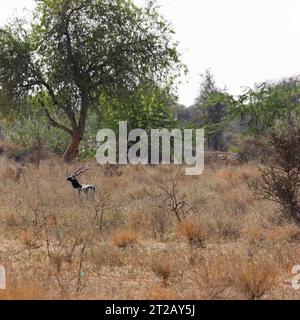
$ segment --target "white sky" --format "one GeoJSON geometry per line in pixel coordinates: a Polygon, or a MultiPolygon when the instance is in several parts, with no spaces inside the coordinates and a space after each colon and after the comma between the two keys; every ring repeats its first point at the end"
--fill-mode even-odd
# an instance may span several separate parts
{"type": "MultiPolygon", "coordinates": [[[[180,102],[186,105],[191,105],[198,93],[200,79],[199,74],[210,68],[214,75],[218,86],[227,88],[230,93],[236,94],[240,93],[244,86],[252,86],[256,82],[300,74],[300,0],[158,0],[161,6],[160,10],[163,14],[173,25],[176,31],[176,38],[180,43],[180,49],[183,53],[183,59],[190,71],[188,77],[184,79],[179,89],[180,102]]],[[[8,17],[13,14],[15,9],[22,14],[22,9],[25,7],[29,9],[33,8],[34,0],[15,0],[5,1],[1,0],[0,5],[0,24],[6,22],[8,17]]],[[[135,0],[141,2],[144,0],[135,0]]]]}

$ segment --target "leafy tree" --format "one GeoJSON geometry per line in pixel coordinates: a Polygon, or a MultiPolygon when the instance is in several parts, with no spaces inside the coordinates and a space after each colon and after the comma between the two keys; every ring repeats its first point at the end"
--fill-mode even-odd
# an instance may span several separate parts
{"type": "MultiPolygon", "coordinates": [[[[99,119],[101,119],[101,127],[112,128],[118,136],[119,121],[127,121],[127,126],[128,132],[134,129],[144,129],[150,137],[151,133],[151,129],[171,129],[179,127],[179,123],[175,118],[170,106],[173,105],[176,99],[170,92],[169,88],[160,88],[152,84],[147,83],[142,85],[134,91],[122,91],[113,97],[108,95],[103,94],[100,98],[99,109],[99,119]]],[[[150,162],[151,147],[151,143],[148,144],[149,152],[149,160],[150,162]]],[[[135,143],[130,141],[128,143],[128,149],[135,143]]],[[[171,146],[174,144],[171,138],[171,146]]]]}
{"type": "Polygon", "coordinates": [[[12,141],[18,145],[27,149],[34,149],[38,144],[41,148],[45,147],[52,152],[56,154],[63,154],[68,144],[68,137],[64,132],[57,129],[50,129],[49,122],[44,112],[40,107],[40,96],[35,96],[33,97],[27,97],[19,108],[12,108],[9,113],[4,111],[9,107],[2,100],[1,115],[2,121],[5,125],[5,131],[12,141]]]}
{"type": "Polygon", "coordinates": [[[214,78],[210,70],[206,70],[205,73],[201,74],[201,78],[200,91],[198,96],[196,99],[195,104],[199,106],[205,104],[209,99],[211,94],[219,92],[216,86],[214,78]]]}
{"type": "Polygon", "coordinates": [[[78,153],[78,148],[85,132],[89,110],[97,105],[102,93],[112,94],[119,88],[134,90],[142,81],[151,81],[159,85],[173,81],[182,69],[177,50],[177,44],[172,41],[173,31],[163,17],[159,15],[152,1],[144,8],[136,6],[132,0],[37,0],[37,7],[34,13],[34,20],[30,26],[18,20],[0,29],[0,87],[3,95],[13,102],[14,106],[21,107],[24,100],[29,96],[40,96],[40,108],[44,110],[51,125],[63,131],[72,137],[64,156],[65,161],[71,161],[78,153]]]}
{"type": "Polygon", "coordinates": [[[295,78],[284,79],[279,82],[275,83],[266,82],[259,85],[256,85],[254,89],[247,89],[245,93],[238,98],[235,103],[232,104],[231,113],[232,115],[241,117],[243,126],[246,128],[246,133],[255,136],[262,136],[275,125],[276,121],[286,118],[294,112],[300,112],[300,86],[299,80],[296,76],[295,78]]]}
{"type": "Polygon", "coordinates": [[[102,95],[100,99],[100,112],[102,120],[102,126],[112,128],[117,131],[119,121],[128,121],[128,131],[137,128],[148,130],[155,128],[174,128],[177,124],[169,106],[175,98],[170,93],[168,89],[162,89],[149,84],[140,86],[137,90],[131,91],[120,92],[114,98],[107,95],[102,95]]]}
{"type": "Polygon", "coordinates": [[[192,121],[204,127],[208,140],[208,147],[214,150],[221,150],[225,148],[224,138],[223,134],[225,129],[228,124],[227,116],[232,97],[225,92],[217,88],[214,80],[213,76],[208,69],[202,76],[202,81],[199,95],[196,99],[195,105],[193,108],[195,113],[194,117],[192,121]]]}
{"type": "MultiPolygon", "coordinates": [[[[118,136],[119,125],[119,121],[127,121],[128,132],[133,129],[139,128],[145,130],[150,134],[150,129],[157,128],[163,128],[172,129],[178,127],[179,124],[170,108],[175,102],[176,98],[170,93],[169,88],[162,89],[151,84],[144,84],[134,90],[119,90],[114,96],[103,93],[99,99],[99,104],[97,108],[91,109],[88,119],[86,133],[84,138],[80,146],[80,157],[94,157],[97,150],[96,135],[100,127],[112,129],[118,136]]],[[[127,146],[130,147],[131,143],[127,146]]]]}
{"type": "Polygon", "coordinates": [[[208,137],[208,147],[214,150],[226,150],[226,144],[224,134],[224,132],[228,129],[232,119],[229,114],[229,107],[233,100],[232,96],[225,92],[220,91],[211,94],[206,104],[203,105],[203,119],[205,126],[206,134],[208,137]]]}
{"type": "Polygon", "coordinates": [[[261,174],[259,178],[255,181],[251,185],[254,190],[265,199],[273,201],[281,206],[283,213],[286,217],[300,223],[300,205],[299,201],[300,183],[300,118],[294,114],[291,114],[288,118],[277,122],[267,135],[267,143],[265,147],[268,152],[268,156],[266,161],[268,165],[260,169],[261,174]]]}

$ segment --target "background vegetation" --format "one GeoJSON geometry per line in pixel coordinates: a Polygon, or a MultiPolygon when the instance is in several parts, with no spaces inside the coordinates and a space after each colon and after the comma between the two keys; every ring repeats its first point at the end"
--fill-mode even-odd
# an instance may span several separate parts
{"type": "Polygon", "coordinates": [[[132,1],[106,0],[48,0],[39,2],[30,24],[18,18],[0,30],[0,208],[0,262],[8,271],[8,290],[0,292],[0,299],[59,298],[146,299],[241,299],[299,298],[299,293],[287,285],[294,265],[299,264],[300,218],[300,99],[299,77],[294,77],[256,85],[235,97],[217,86],[209,69],[202,76],[198,96],[192,106],[179,105],[176,95],[176,83],[186,68],[182,63],[172,28],[158,12],[152,0],[144,7],[137,7],[132,1]],[[171,166],[98,166],[95,160],[97,130],[112,127],[118,134],[118,121],[128,121],[129,130],[136,128],[204,128],[206,136],[206,171],[198,177],[185,176],[182,168],[171,166]],[[66,178],[83,161],[92,169],[81,179],[96,185],[95,200],[82,199],[67,183],[66,178]]]}

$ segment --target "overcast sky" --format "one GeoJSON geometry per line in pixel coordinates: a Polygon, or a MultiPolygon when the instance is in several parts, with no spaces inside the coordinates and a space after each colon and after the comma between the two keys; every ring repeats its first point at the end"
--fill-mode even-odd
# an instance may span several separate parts
{"type": "MultiPolygon", "coordinates": [[[[173,25],[177,33],[176,37],[180,44],[184,62],[189,68],[189,74],[180,87],[179,92],[180,102],[188,106],[192,104],[199,91],[200,74],[210,67],[214,75],[218,86],[222,88],[226,86],[229,92],[235,94],[240,93],[245,86],[252,86],[256,82],[278,79],[300,73],[300,0],[158,0],[161,5],[160,11],[173,25]]],[[[0,2],[0,23],[2,24],[15,12],[21,12],[24,7],[31,9],[35,3],[31,0],[12,0],[0,2]]],[[[135,0],[139,2],[144,0],[135,0]]]]}

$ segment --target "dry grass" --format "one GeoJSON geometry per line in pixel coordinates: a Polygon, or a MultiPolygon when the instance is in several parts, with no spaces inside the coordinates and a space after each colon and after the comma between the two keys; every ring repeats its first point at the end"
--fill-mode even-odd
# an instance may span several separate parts
{"type": "Polygon", "coordinates": [[[116,230],[112,236],[111,239],[112,244],[120,248],[124,248],[135,245],[137,243],[138,239],[138,235],[134,231],[128,230],[116,230]]]}
{"type": "Polygon", "coordinates": [[[256,300],[260,299],[266,294],[275,286],[278,274],[276,267],[273,262],[268,260],[262,256],[257,257],[250,257],[248,258],[244,257],[240,257],[236,259],[236,269],[235,274],[234,283],[236,287],[247,299],[256,300]]]}
{"type": "Polygon", "coordinates": [[[35,248],[37,245],[35,240],[35,236],[33,232],[31,230],[27,229],[27,230],[22,231],[20,235],[20,239],[22,243],[26,246],[26,248],[30,249],[31,248],[35,248]]]}
{"type": "Polygon", "coordinates": [[[155,255],[152,259],[151,266],[153,272],[164,282],[166,282],[170,277],[172,273],[172,270],[170,262],[170,257],[166,255],[161,254],[157,254],[159,255],[155,255]]]}
{"type": "Polygon", "coordinates": [[[96,272],[101,272],[101,270],[105,267],[119,267],[123,265],[124,263],[122,256],[118,250],[114,247],[108,244],[104,244],[94,249],[93,250],[90,254],[89,259],[93,267],[96,272]]]}
{"type": "Polygon", "coordinates": [[[226,298],[226,291],[231,287],[232,283],[231,266],[231,262],[227,260],[225,255],[221,252],[208,252],[203,254],[200,260],[194,269],[194,274],[193,272],[192,278],[195,282],[200,290],[200,298],[205,299],[217,299],[226,298]]]}
{"type": "Polygon", "coordinates": [[[16,287],[10,286],[9,286],[7,290],[0,290],[0,300],[43,300],[47,298],[44,291],[38,286],[33,284],[27,283],[23,283],[16,287]]]}
{"type": "Polygon", "coordinates": [[[208,227],[203,223],[200,222],[202,221],[198,221],[195,219],[191,219],[184,221],[179,227],[179,233],[188,240],[189,244],[193,246],[202,247],[204,247],[205,241],[207,240],[209,233],[208,227]]]}
{"type": "Polygon", "coordinates": [[[0,298],[6,299],[89,298],[116,299],[243,299],[293,298],[295,294],[286,283],[292,278],[291,270],[294,264],[300,264],[300,252],[299,248],[300,230],[298,226],[288,223],[281,219],[278,208],[274,204],[255,198],[247,184],[257,176],[256,166],[250,164],[234,167],[207,168],[200,177],[185,176],[182,168],[171,166],[152,167],[142,166],[129,166],[118,169],[121,174],[108,174],[106,169],[93,162],[89,164],[92,169],[80,178],[81,182],[95,184],[97,189],[95,202],[81,197],[66,183],[66,174],[79,164],[69,167],[54,159],[41,162],[39,169],[31,164],[18,169],[14,163],[2,157],[0,161],[1,190],[0,195],[0,264],[7,265],[8,281],[7,291],[0,291],[0,298]],[[166,202],[163,197],[156,198],[157,186],[164,186],[166,190],[161,195],[169,195],[166,202]],[[176,190],[171,190],[172,185],[176,185],[176,190]],[[27,280],[36,278],[34,283],[27,280]]]}
{"type": "Polygon", "coordinates": [[[164,285],[160,284],[156,284],[147,289],[146,294],[147,294],[146,298],[150,300],[180,300],[183,298],[182,297],[179,292],[172,290],[172,288],[166,288],[164,285]]]}

